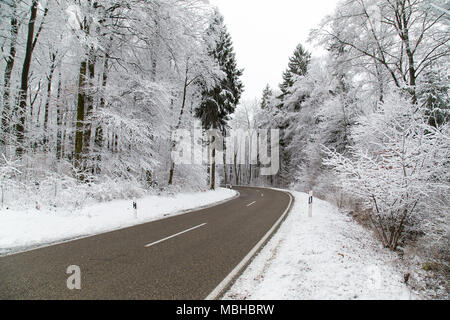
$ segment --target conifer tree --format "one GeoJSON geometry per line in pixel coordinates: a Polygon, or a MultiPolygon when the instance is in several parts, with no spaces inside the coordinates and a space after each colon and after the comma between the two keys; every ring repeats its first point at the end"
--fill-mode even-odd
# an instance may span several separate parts
{"type": "Polygon", "coordinates": [[[293,86],[294,82],[294,76],[302,76],[306,75],[309,64],[311,60],[311,55],[300,43],[296,48],[293,54],[289,59],[288,68],[283,74],[283,82],[279,85],[282,92],[283,96],[289,93],[289,89],[293,86]]]}
{"type": "Polygon", "coordinates": [[[273,92],[268,83],[263,91],[263,93],[260,106],[262,110],[263,109],[266,109],[270,104],[270,103],[271,98],[272,100],[273,92]]]}
{"type": "Polygon", "coordinates": [[[243,89],[243,85],[239,78],[244,71],[237,67],[236,59],[230,34],[228,33],[223,18],[217,11],[214,16],[208,31],[208,35],[215,34],[215,40],[211,47],[210,54],[214,57],[225,76],[211,89],[205,89],[202,93],[202,103],[195,110],[195,116],[201,120],[203,129],[213,129],[213,138],[207,142],[212,144],[211,153],[211,189],[215,189],[215,155],[216,151],[215,138],[215,132],[218,130],[223,130],[226,124],[229,119],[229,115],[233,113],[240,99],[243,89]]]}

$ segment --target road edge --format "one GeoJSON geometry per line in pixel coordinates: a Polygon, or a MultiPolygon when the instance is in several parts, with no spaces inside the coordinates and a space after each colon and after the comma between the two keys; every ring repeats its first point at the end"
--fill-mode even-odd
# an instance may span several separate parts
{"type": "MultiPolygon", "coordinates": [[[[283,192],[289,196],[290,198],[289,204],[281,216],[263,237],[250,251],[241,261],[219,284],[211,293],[209,293],[205,300],[219,300],[228,290],[234,283],[237,279],[245,270],[252,261],[256,256],[264,247],[272,237],[278,230],[290,212],[293,206],[295,199],[289,191],[270,188],[255,187],[255,188],[277,190],[275,191],[283,192]]],[[[252,187],[250,186],[244,186],[247,187],[252,187]]]]}

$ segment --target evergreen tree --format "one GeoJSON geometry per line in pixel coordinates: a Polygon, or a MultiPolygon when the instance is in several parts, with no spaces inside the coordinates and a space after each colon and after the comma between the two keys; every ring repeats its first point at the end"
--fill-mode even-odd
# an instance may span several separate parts
{"type": "Polygon", "coordinates": [[[268,83],[263,91],[263,93],[260,106],[262,110],[263,109],[266,109],[270,104],[273,94],[273,92],[268,83]]]}
{"type": "Polygon", "coordinates": [[[448,90],[448,82],[450,78],[446,72],[436,66],[433,66],[426,70],[423,77],[424,79],[419,91],[419,100],[426,109],[427,110],[426,115],[428,118],[428,123],[434,127],[438,127],[449,122],[448,118],[450,106],[450,98],[448,90]]]}
{"type": "Polygon", "coordinates": [[[215,139],[215,133],[217,129],[223,131],[229,118],[229,115],[233,113],[240,99],[243,89],[243,85],[239,78],[243,72],[237,65],[231,37],[226,28],[223,18],[217,11],[207,32],[209,35],[214,34],[216,39],[211,47],[210,53],[216,60],[220,68],[224,73],[224,77],[211,89],[205,89],[202,93],[202,102],[195,110],[195,116],[201,120],[204,129],[212,129],[214,133],[211,141],[212,147],[211,180],[211,189],[215,189],[215,156],[216,150],[215,139]]]}
{"type": "Polygon", "coordinates": [[[287,94],[291,91],[289,89],[293,86],[294,82],[294,76],[303,76],[307,74],[308,66],[311,60],[311,55],[300,43],[296,48],[293,54],[289,59],[288,68],[283,74],[283,81],[281,85],[280,83],[280,88],[282,92],[282,96],[287,94]]]}
{"type": "Polygon", "coordinates": [[[279,111],[277,115],[276,128],[280,130],[280,141],[279,145],[280,149],[280,168],[277,179],[278,181],[278,185],[287,186],[291,181],[292,175],[290,171],[291,158],[291,154],[290,150],[294,131],[290,130],[296,125],[296,117],[302,105],[307,98],[307,95],[302,95],[297,97],[287,105],[286,98],[292,97],[295,87],[296,77],[303,77],[307,75],[308,71],[308,67],[311,61],[311,55],[300,43],[296,48],[293,54],[289,59],[288,68],[283,74],[283,81],[279,86],[282,93],[278,98],[279,102],[276,107],[279,111]],[[295,113],[290,112],[295,110],[295,113]]]}

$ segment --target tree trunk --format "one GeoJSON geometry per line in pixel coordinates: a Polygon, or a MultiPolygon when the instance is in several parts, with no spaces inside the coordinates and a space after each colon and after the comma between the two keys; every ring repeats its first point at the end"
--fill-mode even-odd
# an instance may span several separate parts
{"type": "Polygon", "coordinates": [[[114,133],[113,148],[113,152],[118,153],[119,151],[119,139],[118,134],[114,133]]]}
{"type": "MultiPolygon", "coordinates": [[[[95,133],[94,143],[97,155],[96,156],[96,164],[95,171],[98,175],[101,171],[100,166],[104,140],[104,136],[103,127],[100,122],[97,126],[95,133]]],[[[103,68],[102,83],[102,91],[100,99],[100,107],[99,105],[100,110],[104,108],[106,104],[104,96],[108,78],[109,58],[110,58],[108,53],[105,53],[105,59],[103,68]]],[[[109,48],[108,51],[109,53],[109,48]]]]}
{"type": "Polygon", "coordinates": [[[62,87],[62,77],[61,70],[59,70],[58,81],[57,95],[56,100],[57,124],[57,128],[56,149],[56,158],[61,161],[62,155],[62,118],[63,114],[61,108],[61,103],[60,103],[62,87]]]}
{"type": "Polygon", "coordinates": [[[207,167],[207,171],[208,185],[212,184],[211,183],[211,165],[210,167],[211,161],[211,140],[208,131],[207,132],[207,167]]]}
{"type": "Polygon", "coordinates": [[[173,181],[173,180],[175,165],[174,161],[172,161],[171,164],[171,166],[169,174],[169,179],[168,184],[171,185],[172,185],[173,181]]]}
{"type": "Polygon", "coordinates": [[[239,185],[239,174],[237,168],[237,154],[234,154],[234,167],[235,183],[237,185],[239,185]]]}
{"type": "Polygon", "coordinates": [[[224,175],[224,179],[225,187],[228,183],[227,167],[226,162],[226,134],[224,129],[223,136],[223,165],[224,175]]]}
{"type": "Polygon", "coordinates": [[[18,30],[18,21],[16,17],[16,4],[17,3],[13,2],[13,11],[10,24],[11,24],[11,41],[9,55],[6,59],[6,64],[4,76],[4,86],[3,101],[4,103],[2,113],[2,120],[1,122],[3,134],[0,137],[0,144],[6,144],[6,136],[10,130],[10,118],[11,114],[10,99],[10,87],[12,71],[14,66],[16,53],[16,45],[18,30]]]}
{"type": "MultiPolygon", "coordinates": [[[[409,88],[408,89],[412,97],[413,104],[417,104],[416,85],[416,73],[414,57],[414,53],[411,48],[409,33],[409,27],[410,17],[407,15],[412,13],[407,11],[407,3],[403,0],[402,2],[398,2],[397,5],[398,5],[396,14],[397,30],[399,36],[405,48],[405,52],[408,59],[409,88]]],[[[408,9],[412,10],[410,6],[408,9]]]]}
{"type": "Polygon", "coordinates": [[[56,68],[55,62],[56,60],[56,54],[52,52],[50,59],[51,64],[50,66],[50,70],[48,78],[47,92],[47,96],[44,111],[44,142],[43,140],[44,146],[44,150],[47,150],[47,145],[49,140],[48,133],[49,108],[51,96],[52,86],[53,75],[56,68]]]}
{"type": "Polygon", "coordinates": [[[216,119],[214,119],[213,123],[213,127],[212,146],[212,153],[211,172],[211,190],[215,190],[215,186],[216,158],[216,119]]]}
{"type": "Polygon", "coordinates": [[[31,64],[34,39],[34,30],[36,17],[37,13],[38,1],[34,0],[31,5],[30,19],[29,20],[25,55],[24,60],[21,78],[21,84],[19,94],[19,99],[17,111],[18,117],[18,121],[16,124],[16,133],[17,141],[18,145],[16,149],[16,154],[19,158],[23,155],[24,149],[23,142],[24,144],[25,125],[25,121],[27,105],[28,81],[30,68],[31,64]]]}
{"type": "MultiPolygon", "coordinates": [[[[73,121],[74,117],[75,116],[69,117],[67,113],[68,109],[66,105],[62,111],[64,111],[62,118],[63,122],[62,124],[63,126],[62,136],[61,143],[61,159],[65,158],[67,156],[66,151],[67,146],[66,145],[66,141],[70,141],[70,137],[68,137],[67,130],[68,126],[68,122],[69,120],[73,128],[74,127],[75,121],[73,121]]],[[[71,158],[73,159],[73,154],[72,152],[71,158]]],[[[59,108],[61,108],[60,105],[59,108]]]]}
{"type": "Polygon", "coordinates": [[[413,54],[410,49],[407,49],[406,52],[408,56],[409,66],[409,83],[410,87],[409,90],[412,97],[412,103],[415,104],[417,103],[416,86],[416,72],[414,64],[414,58],[413,54]]]}
{"type": "MultiPolygon", "coordinates": [[[[79,172],[83,170],[83,136],[84,132],[85,110],[85,100],[86,78],[86,73],[87,61],[83,60],[80,64],[79,77],[78,92],[77,115],[76,123],[75,146],[75,166],[79,172]]],[[[84,179],[84,175],[82,174],[78,177],[82,182],[84,179]]]]}
{"type": "Polygon", "coordinates": [[[93,168],[92,165],[93,159],[90,158],[90,147],[92,132],[92,115],[94,107],[94,90],[95,68],[96,59],[93,47],[89,50],[88,66],[87,64],[88,78],[89,78],[87,91],[86,98],[87,105],[85,111],[84,131],[83,138],[83,154],[85,161],[84,166],[84,170],[92,172],[93,168]]]}
{"type": "MultiPolygon", "coordinates": [[[[181,125],[185,107],[187,93],[188,83],[188,75],[189,69],[187,64],[186,69],[185,78],[183,90],[183,95],[181,108],[177,123],[175,130],[179,129],[181,125]]],[[[169,174],[169,179],[168,184],[172,186],[175,167],[175,164],[172,158],[171,166],[169,174]]],[[[176,146],[176,142],[172,140],[171,144],[171,148],[172,152],[174,150],[176,146]]]]}

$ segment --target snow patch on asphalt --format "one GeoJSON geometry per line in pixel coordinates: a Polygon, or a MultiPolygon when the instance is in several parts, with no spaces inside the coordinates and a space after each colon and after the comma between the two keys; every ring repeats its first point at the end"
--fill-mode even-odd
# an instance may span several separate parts
{"type": "Polygon", "coordinates": [[[394,268],[395,254],[381,247],[378,241],[365,229],[350,218],[339,212],[337,208],[327,202],[315,198],[313,205],[313,217],[308,219],[308,194],[291,192],[295,199],[294,205],[289,215],[278,231],[247,268],[225,295],[223,299],[276,299],[281,300],[296,299],[415,299],[413,295],[403,282],[403,275],[394,268]]]}
{"type": "Polygon", "coordinates": [[[148,222],[186,212],[186,211],[218,203],[235,197],[238,192],[228,189],[220,188],[215,191],[210,191],[191,193],[182,193],[171,196],[164,196],[152,195],[137,200],[137,218],[135,218],[131,200],[118,200],[90,205],[78,210],[17,210],[7,209],[0,210],[0,255],[22,251],[38,246],[101,233],[148,222]]]}

